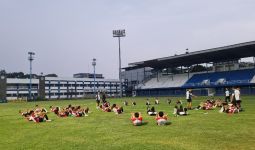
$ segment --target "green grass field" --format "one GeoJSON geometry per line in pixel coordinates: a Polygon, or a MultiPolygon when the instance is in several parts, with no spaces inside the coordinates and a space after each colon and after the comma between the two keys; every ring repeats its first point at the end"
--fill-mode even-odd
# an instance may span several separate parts
{"type": "MultiPolygon", "coordinates": [[[[124,114],[116,115],[112,112],[108,113],[97,110],[95,106],[95,100],[74,100],[48,101],[21,103],[8,103],[0,104],[0,150],[11,149],[59,149],[63,150],[78,149],[87,149],[112,150],[116,149],[141,150],[203,150],[244,150],[255,149],[255,102],[254,97],[242,97],[243,102],[242,105],[245,111],[238,114],[230,115],[218,112],[219,108],[209,111],[206,115],[204,110],[193,110],[189,111],[190,116],[175,117],[172,115],[174,104],[170,105],[166,104],[166,98],[161,97],[160,100],[160,105],[156,106],[157,111],[161,110],[167,113],[172,124],[167,126],[156,126],[154,117],[146,116],[145,98],[135,98],[137,106],[131,106],[131,98],[125,98],[129,101],[129,106],[124,107],[124,114]],[[29,108],[33,108],[37,104],[48,109],[50,105],[59,106],[66,106],[69,104],[75,105],[88,106],[92,112],[88,117],[74,118],[75,117],[60,118],[50,112],[48,115],[52,122],[35,123],[26,121],[17,111],[24,110],[29,108]],[[130,119],[130,112],[142,112],[144,120],[149,123],[142,126],[132,126],[130,119]]],[[[122,106],[124,99],[109,99],[111,104],[115,103],[122,106]]],[[[193,106],[197,106],[200,101],[205,100],[205,97],[199,97],[194,99],[193,106]]],[[[155,101],[151,99],[151,103],[155,101]]],[[[178,98],[171,98],[175,100],[178,98]]]]}

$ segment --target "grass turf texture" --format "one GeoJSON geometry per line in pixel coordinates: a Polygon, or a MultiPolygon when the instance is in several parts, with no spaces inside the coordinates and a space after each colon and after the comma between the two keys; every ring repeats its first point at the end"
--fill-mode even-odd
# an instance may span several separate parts
{"type": "MultiPolygon", "coordinates": [[[[116,115],[112,112],[108,113],[95,109],[95,100],[63,100],[22,103],[12,103],[0,104],[0,149],[59,149],[63,150],[78,149],[97,149],[101,150],[112,149],[129,149],[146,150],[155,149],[164,150],[162,149],[172,150],[176,149],[181,150],[217,149],[223,150],[227,149],[234,150],[236,149],[241,150],[255,149],[255,104],[254,97],[242,97],[243,102],[242,105],[246,110],[238,114],[230,115],[218,112],[219,108],[210,111],[198,110],[191,110],[189,116],[174,117],[172,114],[175,100],[180,98],[172,98],[172,104],[169,106],[166,102],[166,98],[160,97],[160,104],[155,107],[157,112],[161,110],[168,114],[172,124],[167,126],[157,126],[153,117],[146,115],[145,98],[134,98],[137,104],[136,106],[131,106],[131,98],[115,99],[109,99],[111,104],[123,105],[123,101],[126,100],[129,102],[129,106],[124,106],[124,114],[116,115]],[[47,122],[39,123],[29,122],[24,119],[18,114],[18,110],[25,110],[30,108],[34,108],[35,104],[45,107],[49,112],[49,106],[66,106],[69,104],[75,105],[88,106],[92,112],[88,117],[75,118],[75,117],[60,118],[50,112],[48,115],[52,122],[47,122]],[[130,112],[141,112],[145,121],[149,121],[147,125],[141,126],[132,126],[130,119],[130,112]],[[208,114],[203,113],[208,112],[208,114]]],[[[198,97],[193,99],[193,106],[197,106],[199,102],[206,99],[205,97],[198,97]]],[[[151,103],[154,103],[154,99],[150,98],[151,103]]],[[[184,98],[181,98],[185,104],[184,98]]]]}

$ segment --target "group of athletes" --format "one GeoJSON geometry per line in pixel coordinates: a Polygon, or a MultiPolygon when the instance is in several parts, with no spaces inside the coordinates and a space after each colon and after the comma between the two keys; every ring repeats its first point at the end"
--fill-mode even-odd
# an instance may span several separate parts
{"type": "MultiPolygon", "coordinates": [[[[217,99],[218,100],[213,100],[209,99],[204,102],[201,102],[198,107],[194,108],[197,109],[210,110],[215,108],[217,107],[221,107],[221,108],[220,112],[233,113],[237,113],[243,110],[241,106],[240,89],[239,87],[233,87],[231,91],[227,88],[225,90],[225,100],[217,99]]],[[[187,89],[186,95],[187,103],[187,107],[188,109],[192,109],[192,97],[196,95],[194,95],[193,96],[192,91],[190,88],[188,91],[187,89]]]]}
{"type": "MultiPolygon", "coordinates": [[[[53,107],[55,106],[50,106],[50,111],[57,115],[59,117],[81,117],[88,116],[89,110],[89,108],[88,107],[84,107],[84,108],[80,106],[72,106],[71,104],[66,107],[62,108],[58,107],[60,106],[53,107]]],[[[28,110],[22,111],[20,110],[19,112],[26,120],[35,122],[37,123],[42,122],[51,121],[48,117],[48,112],[46,108],[41,107],[38,105],[36,105],[35,108],[34,108],[28,110]]]]}
{"type": "MultiPolygon", "coordinates": [[[[197,97],[193,94],[191,89],[187,89],[186,93],[187,107],[184,107],[181,100],[177,100],[175,105],[173,114],[176,116],[184,116],[188,115],[188,110],[193,110],[191,109],[198,110],[200,109],[205,110],[212,110],[217,107],[221,108],[219,112],[224,112],[229,114],[238,113],[243,110],[241,106],[240,89],[239,87],[233,87],[231,93],[227,87],[225,90],[225,100],[217,99],[218,100],[211,99],[207,99],[207,100],[202,102],[196,107],[192,108],[192,97],[197,97]]],[[[150,102],[148,98],[146,102],[147,108],[147,114],[151,116],[156,116],[155,118],[157,126],[158,125],[166,125],[171,124],[169,123],[167,115],[166,116],[162,110],[157,113],[154,106],[150,107],[149,108],[150,102]]],[[[133,124],[135,126],[143,124],[143,120],[142,116],[140,112],[136,112],[131,114],[131,120],[133,124]]],[[[159,105],[159,99],[155,97],[155,105],[159,105]]],[[[168,99],[167,98],[167,102],[170,106],[172,100],[168,99]]]]}
{"type": "Polygon", "coordinates": [[[38,123],[40,122],[51,121],[48,117],[47,113],[49,112],[44,108],[42,108],[37,105],[36,104],[35,108],[24,111],[22,111],[20,110],[19,112],[26,120],[31,121],[38,123]]]}
{"type": "MultiPolygon", "coordinates": [[[[197,110],[201,109],[204,110],[211,110],[217,107],[221,107],[220,112],[224,112],[229,114],[238,113],[242,110],[241,105],[240,92],[240,88],[236,87],[237,88],[232,88],[232,93],[227,87],[225,90],[225,100],[218,99],[216,100],[207,99],[207,100],[202,102],[196,107],[192,108],[192,98],[196,97],[189,88],[186,92],[187,107],[184,107],[181,100],[177,100],[175,103],[174,110],[173,112],[174,116],[183,116],[188,115],[188,110],[194,109],[197,110]]],[[[89,107],[73,106],[71,104],[61,109],[61,108],[57,106],[50,106],[50,110],[59,117],[81,117],[88,116],[89,111],[89,107]]],[[[96,108],[101,110],[104,112],[113,112],[116,114],[122,114],[124,111],[123,107],[115,104],[110,104],[106,99],[105,93],[98,92],[95,97],[96,99],[96,108]]],[[[28,120],[39,123],[40,122],[51,121],[47,116],[48,111],[44,108],[42,108],[37,105],[36,104],[35,108],[29,110],[23,111],[19,111],[22,116],[28,120]]],[[[150,116],[155,116],[155,121],[157,125],[166,125],[170,124],[167,115],[162,111],[157,112],[154,106],[152,106],[148,98],[147,99],[145,104],[147,107],[147,114],[150,116]]],[[[133,125],[138,126],[143,124],[143,118],[141,112],[135,112],[131,114],[131,120],[133,125]]],[[[159,105],[160,101],[158,98],[155,98],[155,105],[159,105]]],[[[170,105],[172,101],[171,99],[167,99],[167,103],[170,105]]],[[[133,100],[132,104],[134,107],[137,103],[133,100]]],[[[124,105],[127,106],[128,102],[124,100],[124,105]]]]}

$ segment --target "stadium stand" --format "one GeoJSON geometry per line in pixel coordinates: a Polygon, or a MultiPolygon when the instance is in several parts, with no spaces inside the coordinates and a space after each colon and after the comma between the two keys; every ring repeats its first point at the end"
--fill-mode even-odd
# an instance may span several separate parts
{"type": "Polygon", "coordinates": [[[200,74],[196,74],[189,79],[183,86],[186,87],[190,87],[209,86],[228,85],[232,86],[235,85],[235,86],[249,84],[253,78],[255,74],[255,70],[253,69],[247,69],[243,70],[227,71],[222,72],[206,73],[200,74]],[[204,82],[207,81],[209,82],[204,82]]]}
{"type": "Polygon", "coordinates": [[[188,75],[186,74],[180,74],[178,75],[163,75],[165,76],[160,75],[157,79],[157,77],[152,78],[144,84],[145,85],[140,88],[142,89],[159,88],[161,88],[175,87],[179,87],[183,86],[183,85],[188,79],[188,75]]]}
{"type": "Polygon", "coordinates": [[[128,84],[130,90],[138,96],[181,96],[185,95],[186,89],[192,88],[195,95],[202,95],[206,96],[217,95],[223,95],[226,87],[230,88],[238,85],[241,89],[241,93],[249,95],[255,94],[255,41],[253,41],[231,45],[192,52],[187,52],[182,54],[137,62],[129,63],[129,66],[125,68],[126,76],[128,76],[128,72],[132,72],[134,75],[136,70],[146,68],[151,68],[149,80],[147,77],[148,71],[140,74],[141,79],[137,80],[125,78],[128,84]],[[241,62],[242,58],[249,58],[253,62],[241,62]],[[168,75],[161,75],[166,74],[168,75]]]}

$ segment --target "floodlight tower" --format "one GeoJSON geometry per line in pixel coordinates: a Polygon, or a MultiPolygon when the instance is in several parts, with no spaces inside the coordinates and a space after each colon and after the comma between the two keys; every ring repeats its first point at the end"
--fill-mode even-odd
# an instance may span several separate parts
{"type": "Polygon", "coordinates": [[[29,90],[29,100],[31,100],[31,96],[32,84],[32,62],[34,59],[34,57],[35,53],[33,52],[28,52],[29,57],[28,58],[28,59],[30,63],[30,77],[29,90]]]}
{"type": "Polygon", "coordinates": [[[121,71],[121,52],[120,43],[120,39],[121,37],[125,37],[126,36],[125,31],[124,29],[120,30],[113,30],[113,37],[118,37],[119,52],[119,74],[120,88],[120,97],[122,97],[122,86],[121,71]]]}
{"type": "Polygon", "coordinates": [[[93,57],[92,64],[94,71],[94,90],[93,91],[94,95],[96,95],[95,84],[95,77],[96,79],[95,71],[96,63],[96,59],[94,58],[93,57]]]}

